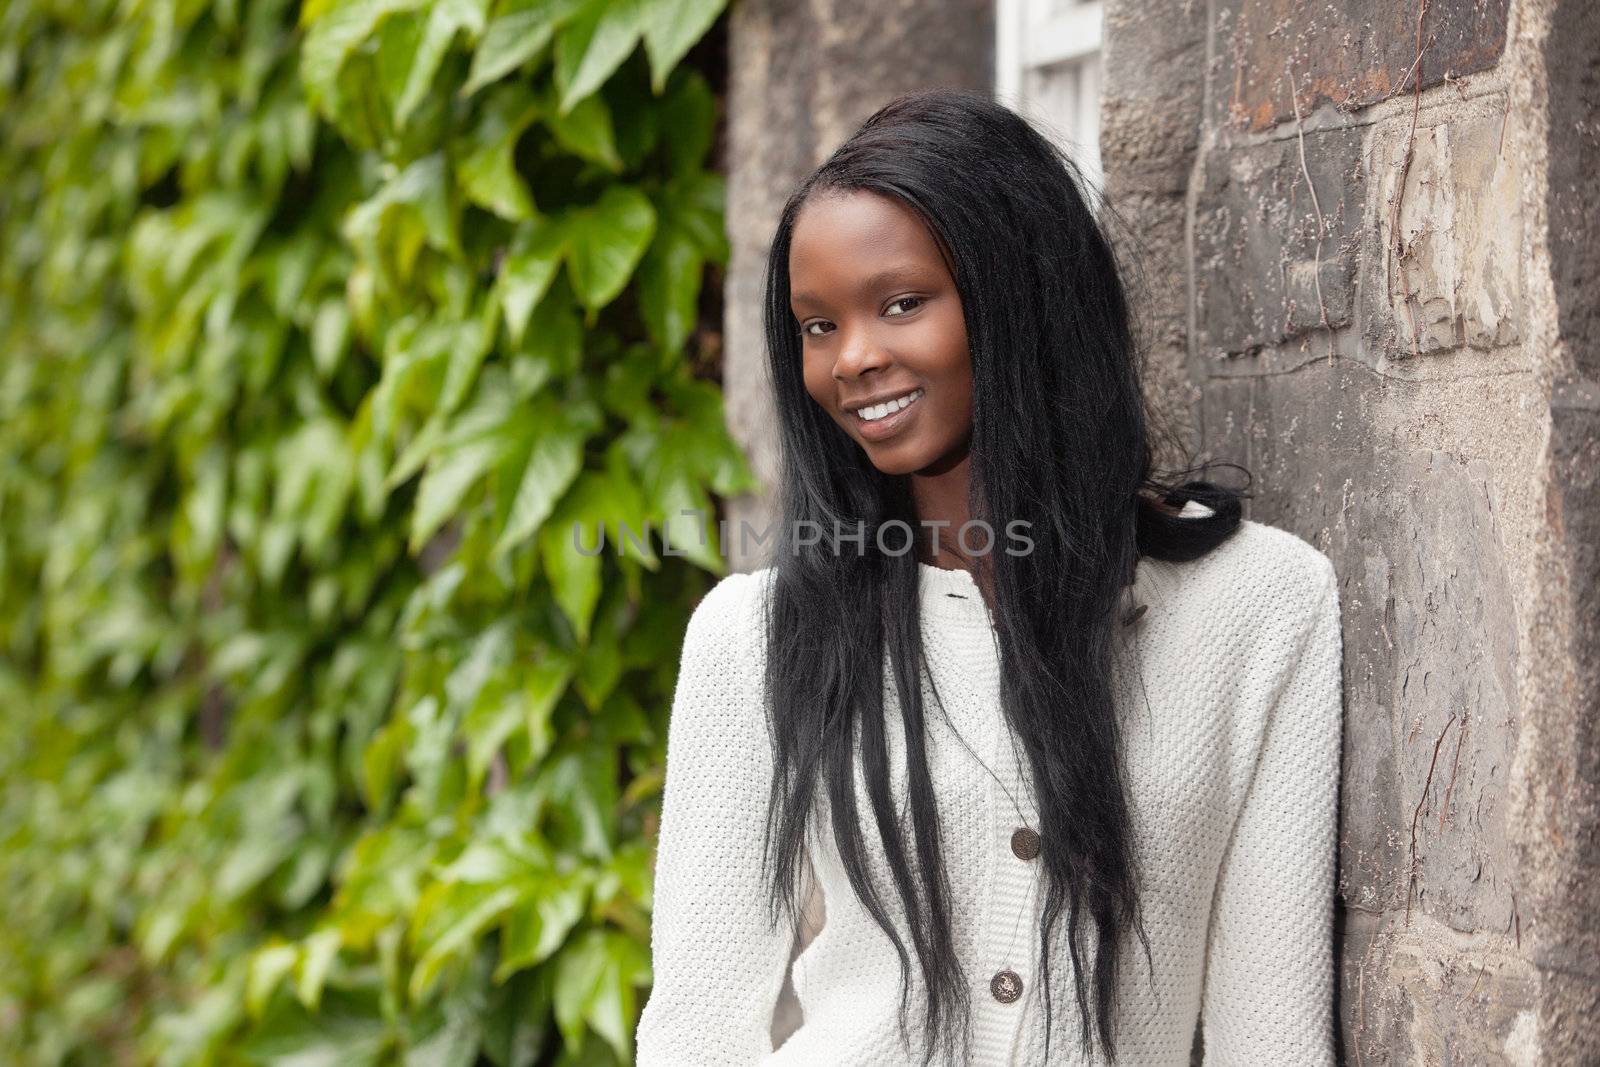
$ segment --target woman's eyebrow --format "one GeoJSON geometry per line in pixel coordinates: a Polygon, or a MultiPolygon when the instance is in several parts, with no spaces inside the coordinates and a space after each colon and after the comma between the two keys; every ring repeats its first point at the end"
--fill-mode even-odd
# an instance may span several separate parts
{"type": "MultiPolygon", "coordinates": [[[[907,266],[897,266],[880,270],[863,279],[859,286],[863,289],[874,290],[898,284],[924,283],[924,272],[918,268],[907,266]]],[[[826,301],[809,292],[801,291],[790,294],[793,303],[825,303],[826,301]]]]}

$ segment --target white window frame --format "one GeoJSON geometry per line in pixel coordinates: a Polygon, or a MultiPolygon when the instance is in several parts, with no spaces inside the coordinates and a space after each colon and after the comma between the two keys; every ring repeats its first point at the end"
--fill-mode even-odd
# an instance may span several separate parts
{"type": "Polygon", "coordinates": [[[1104,9],[1105,0],[996,0],[996,98],[1035,120],[1059,137],[1088,182],[1090,197],[1098,204],[1103,173],[1099,147],[1099,127],[1104,9]],[[1071,113],[1062,113],[1029,91],[1030,75],[1064,65],[1077,68],[1068,76],[1076,78],[1071,113]]]}

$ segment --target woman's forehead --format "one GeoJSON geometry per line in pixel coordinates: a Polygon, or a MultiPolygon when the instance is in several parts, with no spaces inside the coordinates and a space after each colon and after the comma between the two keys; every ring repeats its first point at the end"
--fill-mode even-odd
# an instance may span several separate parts
{"type": "Polygon", "coordinates": [[[814,272],[837,282],[854,280],[858,283],[891,280],[882,276],[895,273],[945,272],[938,246],[921,218],[913,210],[893,198],[863,191],[818,196],[805,203],[797,217],[791,238],[789,258],[792,285],[799,289],[813,283],[808,276],[814,272]]]}

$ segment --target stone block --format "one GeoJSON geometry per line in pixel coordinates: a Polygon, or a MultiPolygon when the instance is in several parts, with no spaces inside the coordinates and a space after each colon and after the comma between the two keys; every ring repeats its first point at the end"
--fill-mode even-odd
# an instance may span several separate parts
{"type": "Polygon", "coordinates": [[[1494,350],[1518,343],[1523,336],[1521,172],[1518,154],[1506,150],[1501,136],[1507,118],[1499,108],[1421,126],[1412,138],[1409,117],[1388,122],[1373,137],[1369,170],[1376,186],[1375,217],[1363,260],[1371,274],[1363,289],[1369,295],[1365,331],[1370,354],[1396,360],[1461,349],[1494,350]]]}
{"type": "Polygon", "coordinates": [[[1297,0],[1218,0],[1215,17],[1215,66],[1211,78],[1212,122],[1263,131],[1295,116],[1289,88],[1292,69],[1303,114],[1326,102],[1346,111],[1365,107],[1412,88],[1414,71],[1419,69],[1423,88],[1442,83],[1446,73],[1456,76],[1493,68],[1505,48],[1509,0],[1427,0],[1422,26],[1423,56],[1417,57],[1417,16],[1421,0],[1335,0],[1312,4],[1297,0]]]}
{"type": "Polygon", "coordinates": [[[1359,229],[1364,203],[1364,173],[1359,130],[1336,129],[1312,132],[1266,143],[1208,152],[1203,164],[1194,225],[1197,318],[1200,353],[1209,373],[1251,373],[1255,365],[1218,369],[1215,357],[1258,356],[1267,348],[1319,328],[1324,318],[1332,329],[1351,324],[1359,229]]]}
{"type": "Polygon", "coordinates": [[[1515,668],[1519,639],[1517,620],[1504,607],[1513,602],[1488,468],[1481,459],[1393,445],[1380,379],[1361,363],[1339,360],[1330,366],[1319,361],[1286,373],[1210,385],[1204,427],[1210,454],[1246,465],[1255,477],[1247,515],[1293,531],[1329,554],[1338,567],[1344,627],[1345,735],[1341,831],[1340,893],[1350,906],[1402,915],[1407,906],[1459,931],[1499,928],[1508,912],[1511,888],[1506,828],[1506,791],[1519,716],[1515,668]]]}

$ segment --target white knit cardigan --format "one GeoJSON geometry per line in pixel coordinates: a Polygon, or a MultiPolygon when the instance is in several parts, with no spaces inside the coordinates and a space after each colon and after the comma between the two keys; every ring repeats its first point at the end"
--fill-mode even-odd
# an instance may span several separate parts
{"type": "MultiPolygon", "coordinates": [[[[1117,673],[1144,926],[1150,940],[1153,976],[1137,937],[1125,939],[1116,1035],[1118,1062],[1139,1067],[1188,1067],[1197,1021],[1203,1025],[1205,1067],[1330,1067],[1334,1064],[1332,1008],[1336,829],[1341,747],[1341,626],[1336,576],[1329,558],[1292,533],[1248,520],[1221,546],[1191,564],[1141,559],[1126,603],[1148,609],[1122,632],[1135,644],[1138,670],[1117,673]]],[[[854,897],[819,804],[809,861],[825,901],[826,922],[793,963],[792,981],[805,1021],[774,1051],[772,1012],[789,967],[793,939],[786,925],[769,928],[761,859],[772,758],[760,691],[765,657],[760,613],[772,570],[725,576],[699,604],[688,626],[670,724],[654,889],[653,988],[636,1031],[638,1067],[899,1065],[921,1062],[898,1037],[899,963],[891,944],[854,897]]],[[[971,990],[971,1065],[1046,1063],[1036,949],[1043,865],[1012,852],[1013,831],[1039,825],[1027,772],[1000,714],[995,636],[986,605],[968,573],[921,564],[920,601],[931,680],[928,748],[952,890],[957,954],[971,990]],[[1021,978],[1022,995],[1004,1003],[991,992],[991,979],[1004,969],[1021,978]],[[934,709],[935,687],[949,721],[934,709]]],[[[1078,1047],[1078,1012],[1064,940],[1051,968],[1054,1017],[1048,1063],[1085,1064],[1078,1047]]],[[[893,796],[903,806],[903,738],[895,717],[889,730],[893,796]]],[[[872,874],[890,886],[880,847],[870,853],[872,874]]],[[[925,995],[912,956],[913,1012],[925,995]]],[[[905,917],[891,889],[883,895],[897,922],[905,917]]],[[[899,716],[892,683],[886,681],[887,710],[899,716]]]]}

